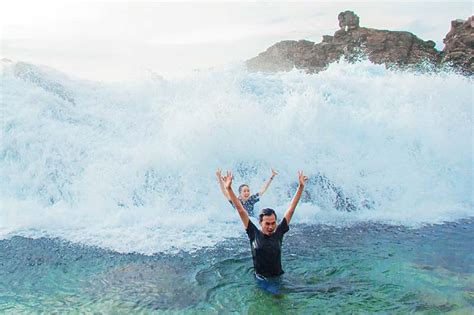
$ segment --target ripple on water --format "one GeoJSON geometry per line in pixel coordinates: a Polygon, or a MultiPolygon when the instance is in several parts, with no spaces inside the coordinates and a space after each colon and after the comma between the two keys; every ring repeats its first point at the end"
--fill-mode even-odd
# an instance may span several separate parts
{"type": "Polygon", "coordinates": [[[0,241],[0,312],[67,312],[73,310],[88,312],[149,312],[158,311],[218,313],[304,312],[457,312],[461,313],[472,310],[474,303],[473,253],[467,245],[473,242],[474,221],[467,220],[453,224],[436,225],[415,229],[374,224],[367,224],[345,228],[311,225],[294,225],[284,240],[282,264],[286,272],[279,281],[277,294],[261,289],[254,279],[249,244],[244,234],[240,237],[226,240],[217,246],[190,253],[143,255],[133,253],[122,254],[98,248],[69,243],[56,239],[32,239],[17,237],[0,241]]]}

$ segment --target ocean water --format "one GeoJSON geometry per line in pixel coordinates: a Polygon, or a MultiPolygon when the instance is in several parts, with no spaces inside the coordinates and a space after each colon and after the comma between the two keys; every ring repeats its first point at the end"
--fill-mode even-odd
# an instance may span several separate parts
{"type": "Polygon", "coordinates": [[[248,241],[244,237],[230,238],[213,247],[203,248],[191,253],[183,251],[172,254],[157,253],[151,256],[135,253],[122,254],[114,251],[47,238],[32,239],[16,236],[0,242],[0,290],[0,312],[5,313],[65,313],[79,311],[87,313],[174,313],[185,314],[204,313],[208,314],[229,313],[273,314],[360,313],[384,312],[388,313],[471,314],[474,309],[474,256],[471,245],[474,241],[474,221],[472,219],[414,229],[404,227],[362,223],[349,227],[338,227],[322,225],[297,225],[289,231],[284,242],[282,263],[286,272],[271,290],[264,290],[255,282],[248,241]]]}
{"type": "Polygon", "coordinates": [[[188,77],[164,78],[149,71],[138,81],[113,84],[81,80],[47,67],[20,62],[2,62],[0,170],[0,312],[153,312],[188,313],[264,312],[283,313],[368,312],[439,312],[472,313],[474,288],[472,251],[474,210],[473,161],[473,80],[453,73],[425,74],[392,71],[366,61],[351,65],[341,61],[320,74],[310,75],[295,71],[270,75],[246,72],[240,65],[197,72],[188,77]],[[213,174],[217,167],[234,170],[236,185],[246,182],[256,192],[275,167],[280,172],[256,208],[273,207],[281,217],[295,190],[296,170],[303,169],[310,178],[283,245],[284,275],[278,284],[278,295],[259,289],[253,278],[249,245],[237,215],[222,196],[213,174]]]}

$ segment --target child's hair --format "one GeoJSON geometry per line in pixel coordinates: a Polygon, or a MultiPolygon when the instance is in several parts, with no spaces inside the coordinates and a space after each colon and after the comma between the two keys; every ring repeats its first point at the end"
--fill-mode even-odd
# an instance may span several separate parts
{"type": "Polygon", "coordinates": [[[272,214],[275,215],[275,219],[277,219],[277,216],[274,210],[270,208],[265,208],[261,210],[259,216],[259,222],[262,222],[264,216],[271,216],[272,214]]]}
{"type": "Polygon", "coordinates": [[[246,184],[243,184],[239,186],[238,190],[239,194],[240,194],[243,188],[243,187],[247,186],[245,187],[250,187],[246,184]]]}

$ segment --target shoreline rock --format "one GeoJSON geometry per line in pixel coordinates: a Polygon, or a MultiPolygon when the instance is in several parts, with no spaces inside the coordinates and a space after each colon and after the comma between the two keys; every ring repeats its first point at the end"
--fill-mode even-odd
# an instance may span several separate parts
{"type": "Polygon", "coordinates": [[[350,61],[355,61],[366,55],[371,62],[378,64],[384,64],[389,68],[422,68],[427,66],[431,70],[447,65],[466,75],[472,75],[474,71],[473,61],[474,57],[474,44],[473,21],[471,16],[467,21],[457,20],[452,22],[452,27],[444,40],[446,47],[440,52],[435,47],[435,42],[431,40],[426,41],[409,32],[401,31],[380,30],[371,28],[360,27],[359,18],[353,11],[345,11],[337,15],[340,29],[332,35],[324,35],[320,43],[304,40],[295,41],[291,40],[280,41],[255,57],[245,62],[249,70],[266,72],[289,71],[295,68],[304,70],[310,73],[318,72],[327,68],[329,64],[344,58],[350,61]]]}
{"type": "Polygon", "coordinates": [[[443,40],[445,46],[442,52],[443,56],[441,62],[444,63],[450,64],[455,68],[467,75],[472,75],[474,72],[474,34],[473,30],[474,26],[474,20],[472,15],[465,21],[459,19],[451,22],[451,29],[443,40]]]}

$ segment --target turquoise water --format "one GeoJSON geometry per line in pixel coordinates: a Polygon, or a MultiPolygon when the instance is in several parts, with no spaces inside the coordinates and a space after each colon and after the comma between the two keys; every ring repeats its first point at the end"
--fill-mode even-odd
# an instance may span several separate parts
{"type": "Polygon", "coordinates": [[[474,255],[471,247],[474,242],[474,219],[468,219],[459,222],[428,226],[416,229],[378,224],[361,224],[345,228],[320,225],[294,224],[284,240],[283,251],[283,266],[286,272],[280,279],[279,294],[273,294],[258,287],[253,276],[249,246],[246,236],[227,239],[214,247],[204,248],[194,252],[160,253],[150,256],[138,254],[124,254],[47,238],[35,239],[16,237],[0,241],[0,313],[20,313],[43,312],[47,313],[96,312],[125,314],[130,313],[272,313],[276,314],[355,313],[378,312],[398,313],[417,312],[431,314],[445,313],[468,314],[474,311],[474,255]]]}
{"type": "Polygon", "coordinates": [[[473,313],[473,205],[472,80],[454,73],[418,73],[393,71],[366,61],[354,64],[342,61],[315,75],[294,71],[269,75],[248,72],[240,65],[199,71],[187,77],[166,79],[149,73],[139,81],[110,83],[84,81],[47,67],[21,62],[1,62],[0,216],[0,313],[234,313],[276,313],[289,314],[340,313],[473,313]],[[278,175],[255,208],[273,207],[281,218],[294,193],[297,170],[304,170],[309,179],[284,244],[282,262],[286,273],[279,281],[276,295],[260,289],[253,276],[249,245],[238,216],[221,193],[214,175],[217,167],[234,171],[236,185],[246,182],[255,193],[269,177],[271,168],[278,169],[278,175]]]}

